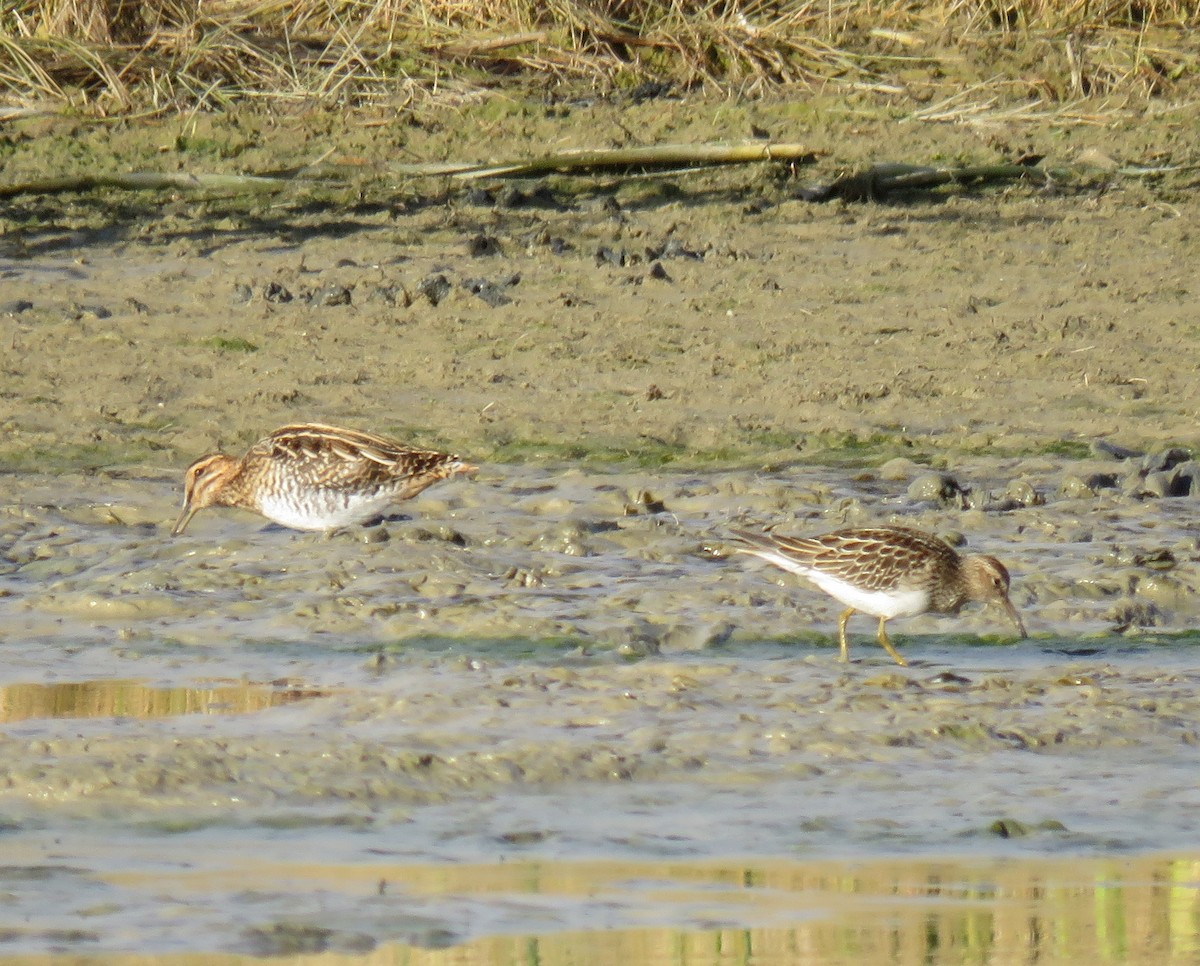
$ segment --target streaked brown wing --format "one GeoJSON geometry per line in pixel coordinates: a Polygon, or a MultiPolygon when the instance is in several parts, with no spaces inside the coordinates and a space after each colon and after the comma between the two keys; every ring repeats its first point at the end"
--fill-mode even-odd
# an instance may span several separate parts
{"type": "Polygon", "coordinates": [[[947,557],[954,558],[954,552],[945,542],[934,536],[907,528],[857,528],[845,529],[814,537],[788,537],[771,535],[770,539],[780,552],[818,571],[852,582],[865,589],[883,591],[926,583],[925,575],[947,557]]]}
{"type": "Polygon", "coordinates": [[[298,424],[281,427],[254,446],[252,451],[299,467],[303,465],[316,475],[322,485],[334,487],[394,483],[397,479],[422,476],[447,463],[455,462],[457,457],[433,451],[415,449],[378,435],[319,424],[298,424]]]}

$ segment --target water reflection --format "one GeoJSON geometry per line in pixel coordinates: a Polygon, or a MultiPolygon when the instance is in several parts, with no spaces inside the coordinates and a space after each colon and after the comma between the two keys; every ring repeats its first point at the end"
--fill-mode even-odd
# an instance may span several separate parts
{"type": "MultiPolygon", "coordinates": [[[[653,966],[754,966],[880,964],[1014,964],[1195,963],[1200,955],[1200,859],[1184,858],[897,861],[782,863],[532,863],[372,867],[302,865],[247,869],[234,882],[226,875],[184,874],[155,881],[179,902],[190,893],[242,895],[257,882],[290,873],[292,885],[358,899],[338,914],[261,919],[234,939],[233,947],[259,955],[301,957],[292,961],[420,966],[538,964],[545,966],[649,964],[653,966]]],[[[203,957],[204,962],[252,962],[240,956],[203,957]]],[[[150,962],[142,957],[112,957],[107,962],[150,962]]]]}
{"type": "Polygon", "coordinates": [[[320,691],[306,689],[286,680],[267,682],[205,681],[191,687],[160,688],[135,680],[93,680],[80,682],[24,683],[0,686],[0,723],[10,723],[32,719],[129,717],[142,719],[194,714],[232,714],[252,712],[320,695],[320,691]]]}
{"type": "Polygon", "coordinates": [[[1120,860],[1079,858],[1014,862],[898,862],[779,864],[748,866],[539,866],[533,869],[439,870],[429,888],[448,891],[498,887],[497,878],[541,892],[585,894],[603,900],[605,893],[642,892],[649,879],[649,907],[666,898],[694,922],[693,929],[658,928],[536,937],[496,937],[470,944],[459,959],[433,951],[410,951],[394,961],[434,965],[448,962],[574,964],[580,963],[749,964],[947,963],[1195,963],[1200,952],[1200,861],[1190,857],[1120,860]],[[714,926],[726,920],[764,923],[750,928],[699,928],[707,916],[714,926]]]}

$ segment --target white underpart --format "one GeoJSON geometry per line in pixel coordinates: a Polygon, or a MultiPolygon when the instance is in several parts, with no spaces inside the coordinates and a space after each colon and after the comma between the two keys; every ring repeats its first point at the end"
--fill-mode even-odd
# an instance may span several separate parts
{"type": "Polygon", "coordinates": [[[927,590],[898,588],[887,591],[872,591],[859,588],[841,578],[824,573],[796,561],[782,554],[761,551],[754,554],[786,570],[809,580],[820,589],[848,607],[871,616],[889,618],[913,616],[926,612],[929,602],[929,594],[927,590]]]}
{"type": "Polygon", "coordinates": [[[304,502],[297,502],[280,495],[264,496],[260,503],[259,510],[263,516],[282,525],[303,530],[324,530],[353,525],[379,515],[391,506],[392,501],[388,493],[368,494],[359,493],[353,494],[342,491],[322,491],[322,499],[314,499],[311,494],[304,502]]]}

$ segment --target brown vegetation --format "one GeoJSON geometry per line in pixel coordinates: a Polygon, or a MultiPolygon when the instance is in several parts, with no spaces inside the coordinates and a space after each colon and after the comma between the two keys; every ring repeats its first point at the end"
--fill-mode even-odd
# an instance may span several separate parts
{"type": "Polygon", "coordinates": [[[99,113],[219,106],[238,99],[370,101],[413,97],[438,90],[481,88],[511,77],[632,88],[640,84],[725,85],[750,93],[781,84],[854,85],[921,97],[921,86],[947,77],[957,82],[995,81],[1008,98],[1036,98],[1051,102],[1112,93],[1154,96],[1183,91],[1200,76],[1200,45],[1189,36],[1200,23],[1200,2],[1185,0],[1055,3],[1039,0],[949,0],[928,4],[842,0],[551,0],[431,0],[416,4],[394,0],[17,0],[0,13],[0,91],[12,107],[47,101],[99,113]]]}

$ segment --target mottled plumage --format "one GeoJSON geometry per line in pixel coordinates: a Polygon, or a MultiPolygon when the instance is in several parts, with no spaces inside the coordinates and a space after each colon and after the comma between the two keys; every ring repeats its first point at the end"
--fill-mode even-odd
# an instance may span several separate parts
{"type": "Polygon", "coordinates": [[[944,541],[928,533],[906,527],[848,528],[813,537],[792,537],[735,530],[734,550],[761,558],[808,579],[847,607],[839,619],[840,660],[848,660],[846,622],[856,610],[879,618],[878,641],[899,665],[907,664],[892,645],[885,631],[886,621],[894,617],[913,616],[930,611],[954,614],[969,601],[1000,604],[1024,637],[1025,627],[1008,597],[1010,579],[1007,570],[996,558],[984,555],[960,555],[944,541]]]}
{"type": "Polygon", "coordinates": [[[309,530],[326,530],[363,522],[398,502],[412,498],[437,481],[477,470],[454,455],[415,449],[377,435],[317,424],[300,424],[281,427],[252,446],[241,460],[219,452],[200,458],[186,470],[184,507],[171,533],[181,534],[197,511],[214,505],[247,508],[285,526],[309,530]]]}

